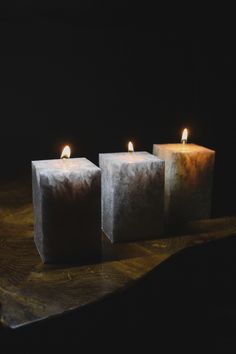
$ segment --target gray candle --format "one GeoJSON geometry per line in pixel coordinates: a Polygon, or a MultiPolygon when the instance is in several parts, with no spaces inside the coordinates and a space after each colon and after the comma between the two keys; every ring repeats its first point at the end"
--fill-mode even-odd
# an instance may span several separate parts
{"type": "Polygon", "coordinates": [[[139,240],[153,238],[160,236],[163,231],[164,185],[164,162],[156,157],[146,152],[128,152],[126,153],[107,153],[99,155],[99,163],[102,174],[102,228],[104,232],[112,242],[117,242],[139,240]]]}
{"type": "Polygon", "coordinates": [[[97,258],[100,254],[101,250],[101,220],[100,193],[100,169],[85,158],[75,158],[71,159],[64,159],[40,161],[32,161],[33,193],[34,214],[35,226],[35,242],[43,263],[77,262],[81,262],[97,258]]]}
{"type": "Polygon", "coordinates": [[[193,144],[187,144],[187,130],[185,129],[183,133],[181,144],[153,144],[153,154],[165,161],[165,215],[166,223],[170,225],[180,224],[192,220],[209,218],[211,214],[211,206],[212,184],[214,164],[215,152],[207,148],[193,144]]]}

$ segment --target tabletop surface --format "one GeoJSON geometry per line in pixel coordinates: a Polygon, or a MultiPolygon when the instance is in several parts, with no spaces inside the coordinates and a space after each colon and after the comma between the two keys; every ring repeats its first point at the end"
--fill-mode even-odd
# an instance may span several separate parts
{"type": "Polygon", "coordinates": [[[199,244],[231,236],[236,234],[236,217],[213,219],[195,222],[185,226],[181,233],[169,235],[161,239],[137,242],[117,244],[113,244],[103,235],[103,249],[102,260],[96,264],[78,265],[43,265],[37,252],[33,239],[33,218],[30,185],[19,182],[2,185],[0,192],[0,324],[13,329],[42,320],[67,313],[98,302],[103,299],[127,288],[143,277],[171,256],[183,249],[199,244]]]}

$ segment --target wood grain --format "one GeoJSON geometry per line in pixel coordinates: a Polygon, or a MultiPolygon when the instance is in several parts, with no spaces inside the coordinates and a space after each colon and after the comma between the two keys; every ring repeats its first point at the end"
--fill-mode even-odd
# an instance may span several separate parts
{"type": "Polygon", "coordinates": [[[96,303],[108,296],[128,288],[172,255],[185,248],[217,239],[231,236],[236,234],[236,217],[200,221],[188,225],[177,235],[169,235],[162,239],[157,239],[148,241],[118,244],[112,245],[107,238],[103,236],[103,254],[101,262],[95,264],[58,266],[52,265],[42,265],[33,240],[33,221],[30,186],[20,183],[12,183],[1,187],[0,194],[0,325],[14,329],[28,324],[81,308],[87,305],[96,303]]]}

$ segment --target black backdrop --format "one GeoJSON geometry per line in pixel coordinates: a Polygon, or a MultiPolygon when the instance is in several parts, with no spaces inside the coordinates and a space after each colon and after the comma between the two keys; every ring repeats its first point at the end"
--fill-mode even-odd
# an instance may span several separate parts
{"type": "Polygon", "coordinates": [[[159,9],[149,4],[140,6],[127,1],[58,1],[56,6],[50,1],[33,2],[21,0],[16,2],[1,1],[0,20],[1,48],[0,55],[0,118],[1,178],[18,178],[21,174],[30,174],[30,160],[35,159],[57,158],[63,145],[67,143],[72,145],[73,156],[85,156],[97,164],[98,152],[125,151],[129,138],[134,141],[136,150],[152,151],[152,143],[178,142],[183,126],[190,129],[190,141],[216,149],[216,161],[213,202],[213,216],[236,214],[235,171],[235,137],[233,107],[234,39],[233,23],[228,12],[202,9],[178,8],[159,9]]]}
{"type": "MultiPolygon", "coordinates": [[[[236,214],[234,100],[234,63],[235,55],[234,20],[230,15],[230,9],[217,8],[216,2],[209,10],[192,1],[190,7],[181,7],[178,1],[175,9],[169,2],[166,9],[158,8],[148,2],[139,5],[127,0],[91,0],[71,1],[59,0],[55,3],[51,0],[0,0],[0,146],[1,152],[0,179],[15,179],[25,175],[30,176],[30,160],[35,159],[57,158],[63,145],[70,142],[74,156],[85,156],[96,163],[99,152],[119,151],[126,150],[129,138],[134,141],[136,149],[151,151],[153,143],[179,142],[182,128],[186,126],[191,132],[190,141],[216,149],[216,160],[213,202],[213,216],[236,214]]],[[[133,349],[139,349],[142,342],[148,347],[164,348],[166,353],[172,344],[176,352],[185,343],[188,352],[227,352],[229,346],[235,347],[235,276],[236,272],[235,237],[219,242],[193,248],[166,263],[135,288],[130,296],[120,297],[120,301],[107,306],[109,315],[95,312],[91,322],[95,327],[99,318],[104,318],[102,325],[91,332],[85,338],[86,347],[96,343],[97,347],[110,350],[122,346],[121,352],[130,340],[133,349]]],[[[31,341],[35,352],[47,351],[49,345],[44,338],[51,340],[52,352],[58,352],[62,345],[68,352],[70,346],[82,347],[78,339],[77,314],[75,318],[63,319],[18,333],[23,352],[17,347],[19,353],[25,353],[25,346],[31,341]]],[[[17,343],[10,332],[10,339],[6,337],[7,345],[17,343]]]]}

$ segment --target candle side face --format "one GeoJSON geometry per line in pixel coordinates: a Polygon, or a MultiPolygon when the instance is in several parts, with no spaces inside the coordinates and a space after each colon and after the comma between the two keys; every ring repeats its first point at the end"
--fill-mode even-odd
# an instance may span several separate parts
{"type": "Polygon", "coordinates": [[[40,176],[36,167],[33,162],[32,164],[32,192],[34,211],[34,231],[35,243],[37,248],[40,255],[40,256],[44,254],[43,245],[43,241],[42,222],[41,223],[42,217],[42,207],[41,209],[42,201],[42,196],[40,192],[40,176]],[[37,238],[37,243],[36,240],[36,236],[37,238]]]}
{"type": "Polygon", "coordinates": [[[90,258],[96,257],[101,252],[101,223],[100,219],[101,215],[100,196],[100,169],[89,161],[85,159],[73,159],[73,163],[69,163],[60,170],[60,165],[69,162],[69,160],[49,161],[40,161],[32,162],[33,188],[33,198],[35,213],[35,242],[43,262],[83,261],[90,258]]]}
{"type": "Polygon", "coordinates": [[[165,160],[165,210],[166,222],[169,224],[177,224],[193,220],[209,218],[211,213],[211,205],[212,185],[215,153],[215,151],[193,144],[164,144],[162,145],[153,145],[153,154],[165,160]]]}
{"type": "Polygon", "coordinates": [[[125,153],[103,154],[99,154],[99,162],[102,172],[102,226],[103,230],[112,242],[120,242],[152,238],[160,236],[163,231],[163,216],[164,194],[164,162],[150,154],[143,152],[137,152],[133,153],[125,153]]]}
{"type": "Polygon", "coordinates": [[[113,185],[114,187],[113,180],[113,175],[111,166],[107,162],[105,156],[105,154],[99,154],[99,165],[102,171],[101,176],[101,212],[102,228],[105,234],[108,235],[113,235],[113,204],[114,196],[113,185]]]}

